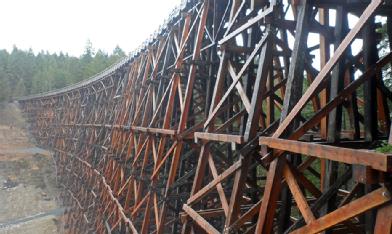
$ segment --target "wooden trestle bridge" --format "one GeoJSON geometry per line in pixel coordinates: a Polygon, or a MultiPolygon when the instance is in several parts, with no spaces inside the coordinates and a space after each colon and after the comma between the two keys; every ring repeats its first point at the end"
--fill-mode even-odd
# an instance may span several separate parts
{"type": "Polygon", "coordinates": [[[63,187],[62,199],[67,209],[65,214],[66,230],[70,233],[318,233],[392,233],[392,156],[375,150],[381,141],[391,141],[391,91],[384,81],[391,76],[392,49],[392,0],[188,0],[175,10],[155,34],[127,58],[92,78],[66,88],[19,99],[38,144],[53,151],[57,166],[59,181],[63,187]]]}

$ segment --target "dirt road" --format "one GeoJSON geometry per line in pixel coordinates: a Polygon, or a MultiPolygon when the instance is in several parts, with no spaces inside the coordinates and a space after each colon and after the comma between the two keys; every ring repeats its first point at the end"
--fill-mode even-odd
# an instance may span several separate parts
{"type": "Polygon", "coordinates": [[[55,168],[50,153],[35,146],[29,137],[26,130],[26,125],[16,104],[5,104],[0,103],[0,234],[7,233],[13,234],[20,233],[40,233],[60,233],[59,217],[61,216],[63,209],[61,208],[57,199],[59,191],[56,185],[55,168]]]}

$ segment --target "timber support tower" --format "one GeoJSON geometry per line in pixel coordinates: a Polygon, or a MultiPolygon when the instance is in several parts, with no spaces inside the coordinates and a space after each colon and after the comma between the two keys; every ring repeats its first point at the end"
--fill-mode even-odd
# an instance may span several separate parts
{"type": "Polygon", "coordinates": [[[391,89],[385,82],[391,77],[392,49],[392,2],[388,0],[284,0],[190,0],[182,3],[151,38],[128,57],[94,77],[62,89],[19,99],[30,125],[30,130],[39,145],[53,151],[57,167],[59,182],[63,187],[61,198],[67,208],[65,217],[67,233],[321,233],[391,233],[392,223],[391,183],[392,177],[392,155],[375,151],[382,141],[392,141],[391,122],[391,89]]]}

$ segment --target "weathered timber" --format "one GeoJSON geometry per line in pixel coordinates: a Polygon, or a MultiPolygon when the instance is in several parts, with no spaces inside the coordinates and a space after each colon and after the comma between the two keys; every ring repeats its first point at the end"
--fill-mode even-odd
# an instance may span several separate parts
{"type": "Polygon", "coordinates": [[[320,1],[246,0],[187,0],[173,11],[163,25],[144,44],[118,63],[91,78],[65,88],[18,99],[38,145],[53,151],[59,183],[63,189],[61,198],[67,208],[64,216],[66,233],[346,233],[388,233],[392,231],[391,202],[392,156],[375,151],[386,140],[391,143],[391,88],[388,84],[392,59],[392,4],[390,0],[348,1],[324,0],[320,1]],[[335,23],[329,22],[333,15],[335,23]]]}

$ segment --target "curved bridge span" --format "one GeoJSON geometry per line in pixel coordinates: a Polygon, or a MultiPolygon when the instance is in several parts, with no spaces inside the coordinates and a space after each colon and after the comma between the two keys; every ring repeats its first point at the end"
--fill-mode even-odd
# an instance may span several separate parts
{"type": "Polygon", "coordinates": [[[94,77],[66,88],[19,99],[30,125],[30,130],[39,145],[54,152],[59,181],[63,187],[62,199],[67,208],[64,219],[68,233],[292,233],[391,233],[392,223],[391,189],[392,157],[390,152],[375,150],[391,138],[391,72],[392,6],[389,0],[325,0],[321,1],[299,0],[188,0],[174,11],[160,29],[137,50],[128,57],[94,77]]]}

